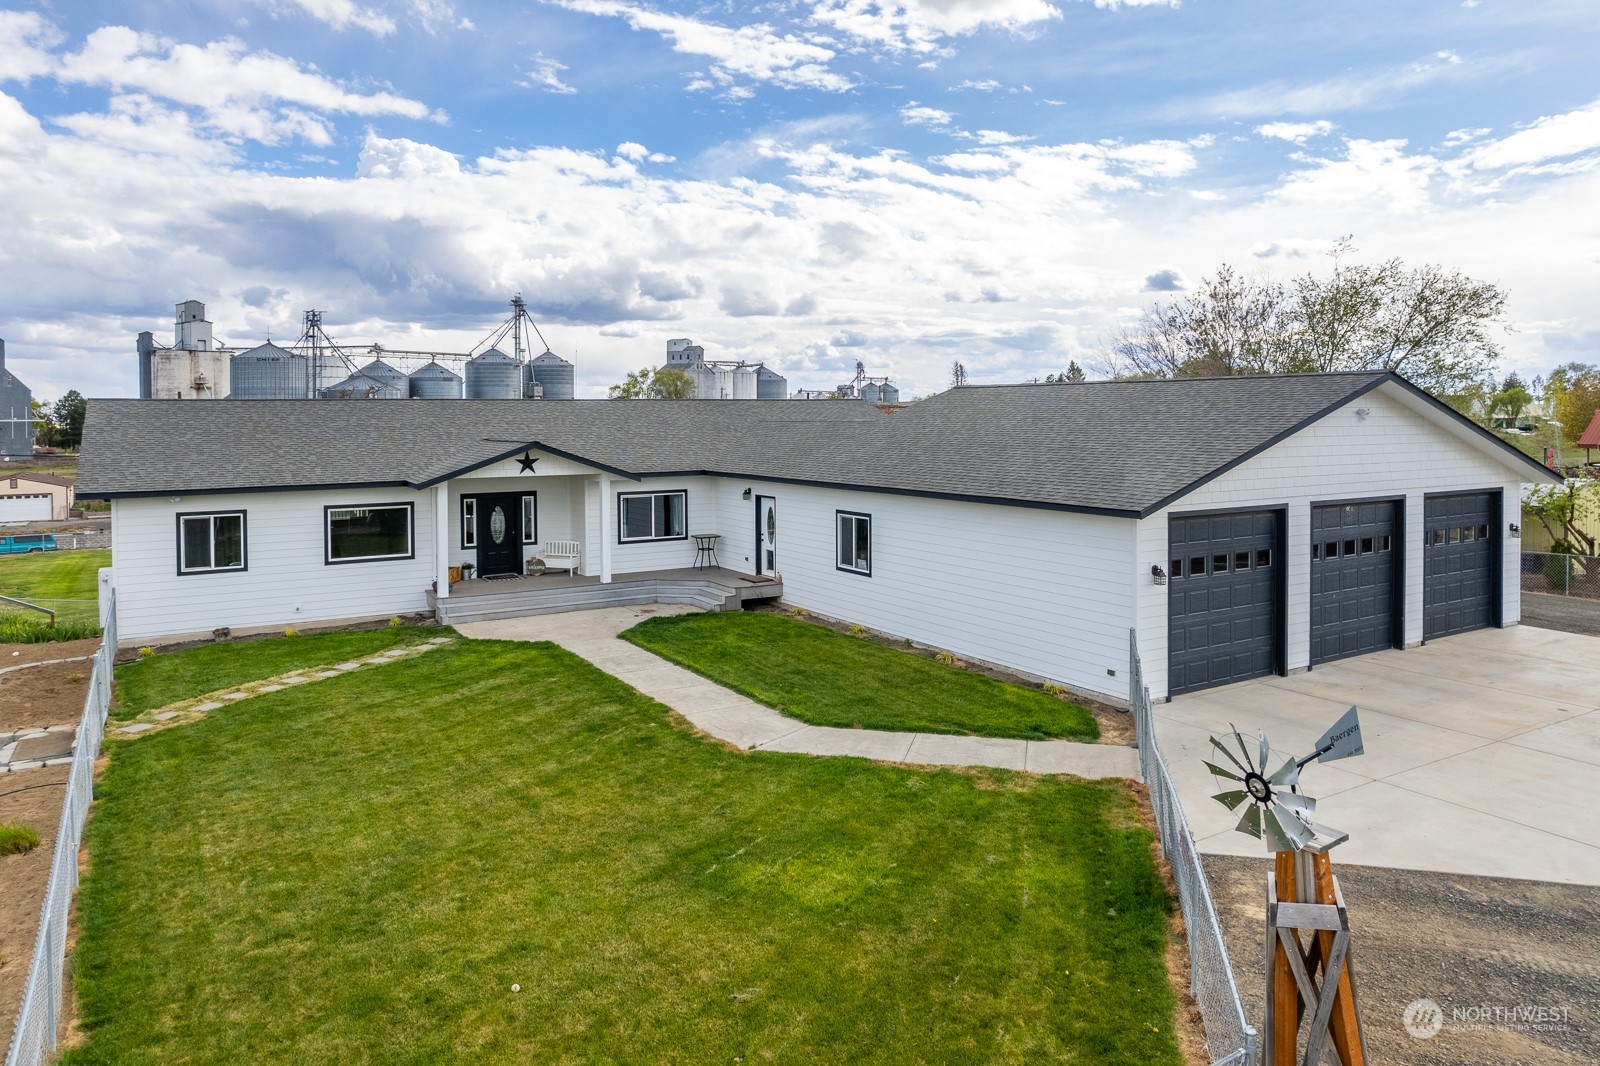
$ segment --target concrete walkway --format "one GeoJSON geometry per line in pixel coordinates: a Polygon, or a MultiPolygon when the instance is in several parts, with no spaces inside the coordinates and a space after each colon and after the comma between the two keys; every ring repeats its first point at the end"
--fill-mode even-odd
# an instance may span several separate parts
{"type": "Polygon", "coordinates": [[[1250,737],[1263,728],[1275,750],[1300,754],[1351,704],[1359,705],[1366,751],[1361,757],[1307,767],[1301,783],[1318,801],[1317,818],[1352,835],[1334,854],[1338,862],[1600,886],[1600,822],[1594,807],[1600,792],[1600,639],[1524,626],[1488,629],[1437,640],[1417,649],[1387,651],[1331,663],[1287,677],[1272,677],[1182,696],[1155,708],[1156,732],[1202,853],[1263,856],[1264,845],[1232,830],[1237,817],[1210,798],[1219,788],[1201,761],[1213,757],[1208,741],[1234,723],[1250,737]]]}
{"type": "Polygon", "coordinates": [[[460,624],[455,629],[471,638],[554,642],[680,714],[700,730],[741,748],[829,756],[852,756],[887,762],[926,765],[988,766],[1044,774],[1070,774],[1086,778],[1122,777],[1139,778],[1137,753],[1129,747],[1060,741],[1036,741],[810,726],[782,714],[620,639],[616,635],[648,617],[694,612],[696,608],[672,605],[608,608],[551,615],[460,624]]]}

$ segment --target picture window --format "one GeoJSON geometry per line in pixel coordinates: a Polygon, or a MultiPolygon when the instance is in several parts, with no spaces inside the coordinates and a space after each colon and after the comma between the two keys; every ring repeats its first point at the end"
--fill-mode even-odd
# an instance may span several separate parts
{"type": "Polygon", "coordinates": [[[619,542],[686,539],[686,493],[682,491],[659,493],[637,493],[619,494],[619,542]]]}
{"type": "Polygon", "coordinates": [[[385,504],[368,506],[325,508],[325,564],[405,559],[413,558],[413,507],[409,504],[385,504]]]}

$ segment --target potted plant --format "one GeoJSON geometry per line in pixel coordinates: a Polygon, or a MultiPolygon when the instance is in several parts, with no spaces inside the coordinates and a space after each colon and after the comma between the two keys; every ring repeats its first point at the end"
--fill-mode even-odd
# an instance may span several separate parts
{"type": "Polygon", "coordinates": [[[462,570],[464,579],[471,580],[474,572],[476,568],[474,563],[468,562],[462,563],[462,570]]]}

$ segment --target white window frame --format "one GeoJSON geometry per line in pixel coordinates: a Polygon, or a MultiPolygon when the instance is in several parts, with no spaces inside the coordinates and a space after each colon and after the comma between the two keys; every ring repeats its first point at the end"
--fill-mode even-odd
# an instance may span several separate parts
{"type": "Polygon", "coordinates": [[[836,542],[835,559],[836,569],[842,572],[868,577],[872,577],[872,554],[873,550],[872,515],[867,513],[836,510],[836,542]],[[854,547],[856,539],[856,529],[857,525],[865,525],[867,548],[865,569],[853,564],[847,565],[843,562],[846,540],[846,527],[850,528],[849,543],[851,548],[850,557],[852,561],[856,558],[854,547]]]}
{"type": "Polygon", "coordinates": [[[477,500],[475,496],[462,496],[460,500],[461,510],[461,548],[466,549],[473,549],[477,547],[476,534],[476,506],[477,500]]]}
{"type": "Polygon", "coordinates": [[[618,544],[629,543],[676,541],[688,540],[687,490],[665,490],[663,491],[618,493],[617,520],[617,540],[618,544]],[[625,535],[625,501],[638,498],[664,499],[675,496],[681,498],[682,524],[683,532],[674,534],[669,531],[657,533],[658,523],[665,528],[668,511],[664,508],[659,509],[652,501],[652,530],[650,535],[629,537],[625,535]]]}
{"type": "Polygon", "coordinates": [[[248,569],[247,538],[247,512],[243,510],[210,512],[187,512],[177,514],[177,573],[181,575],[240,572],[248,569]],[[240,559],[238,565],[216,566],[217,519],[237,517],[240,521],[240,559]],[[185,526],[186,522],[207,520],[209,524],[210,554],[212,565],[192,566],[187,564],[185,526]]]}
{"type": "Polygon", "coordinates": [[[324,527],[325,565],[337,565],[389,561],[415,558],[415,517],[413,504],[406,502],[342,505],[328,505],[324,507],[324,527]],[[406,550],[402,553],[334,558],[332,522],[335,512],[361,512],[379,510],[403,510],[406,515],[406,550]]]}

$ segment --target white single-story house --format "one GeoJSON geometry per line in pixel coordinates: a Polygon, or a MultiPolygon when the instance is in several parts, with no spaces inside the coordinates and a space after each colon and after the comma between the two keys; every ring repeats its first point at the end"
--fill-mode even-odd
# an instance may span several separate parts
{"type": "Polygon", "coordinates": [[[0,467],[0,524],[14,524],[69,519],[74,500],[75,485],[73,481],[50,474],[21,472],[11,473],[0,467]]]}
{"type": "Polygon", "coordinates": [[[156,403],[92,400],[81,454],[79,494],[111,499],[119,633],[129,642],[436,611],[443,622],[692,595],[694,581],[720,576],[729,607],[759,595],[1114,700],[1125,696],[1130,628],[1137,631],[1147,679],[1156,698],[1519,620],[1518,496],[1522,483],[1553,479],[1546,470],[1395,374],[1370,373],[963,387],[892,412],[859,403],[558,401],[156,403]],[[570,554],[576,573],[522,578],[528,559],[570,554]],[[710,543],[721,570],[694,570],[710,543]],[[451,582],[467,563],[475,578],[451,582]]]}

